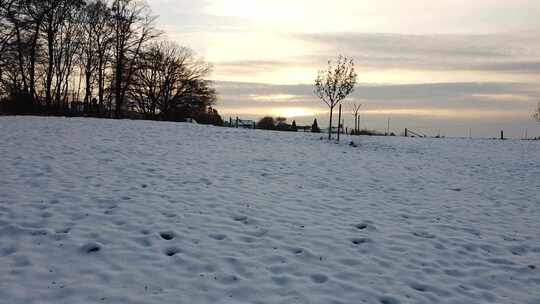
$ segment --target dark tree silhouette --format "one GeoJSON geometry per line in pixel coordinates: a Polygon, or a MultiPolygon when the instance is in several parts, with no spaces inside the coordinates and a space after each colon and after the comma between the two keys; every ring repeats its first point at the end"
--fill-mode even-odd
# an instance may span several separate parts
{"type": "Polygon", "coordinates": [[[315,81],[314,90],[315,94],[330,108],[329,120],[328,139],[331,140],[332,132],[332,122],[334,108],[349,95],[353,92],[357,79],[357,73],[356,73],[353,59],[346,57],[340,55],[335,63],[335,64],[328,60],[328,69],[319,71],[318,75],[315,81]]]}
{"type": "Polygon", "coordinates": [[[314,133],[320,133],[321,131],[318,125],[317,119],[314,119],[314,121],[312,125],[311,132],[314,133]]]}
{"type": "Polygon", "coordinates": [[[129,91],[130,99],[136,101],[139,111],[147,116],[154,118],[159,115],[167,116],[178,107],[189,105],[197,107],[192,101],[199,101],[201,109],[212,105],[215,100],[215,92],[209,90],[207,83],[202,79],[212,71],[210,65],[197,58],[189,48],[180,47],[173,43],[164,41],[153,43],[144,50],[137,62],[137,67],[133,79],[133,85],[129,91]]]}
{"type": "Polygon", "coordinates": [[[209,108],[215,103],[217,94],[211,83],[204,79],[211,71],[210,65],[199,59],[188,49],[156,40],[161,33],[153,27],[155,19],[143,0],[0,0],[0,111],[14,114],[87,115],[106,117],[121,117],[128,114],[131,119],[145,117],[153,119],[178,120],[189,118],[220,123],[221,119],[215,109],[209,108]]]}
{"type": "Polygon", "coordinates": [[[277,117],[275,120],[277,125],[278,124],[282,124],[286,122],[287,120],[287,118],[283,117],[277,117]]]}
{"type": "Polygon", "coordinates": [[[258,128],[256,129],[270,130],[274,130],[276,126],[276,123],[273,117],[267,116],[258,121],[256,127],[258,128]]]}

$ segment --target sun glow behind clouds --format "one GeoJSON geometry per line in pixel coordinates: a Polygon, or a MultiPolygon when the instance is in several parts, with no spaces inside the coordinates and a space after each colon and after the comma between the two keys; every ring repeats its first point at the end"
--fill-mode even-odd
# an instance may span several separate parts
{"type": "Polygon", "coordinates": [[[287,118],[306,117],[312,117],[323,114],[327,111],[315,108],[299,107],[269,107],[257,108],[243,107],[241,108],[230,108],[224,109],[221,113],[225,115],[244,115],[261,117],[264,116],[283,117],[287,118]]]}
{"type": "Polygon", "coordinates": [[[277,116],[288,118],[290,118],[312,116],[316,115],[316,111],[313,109],[308,108],[292,107],[285,107],[281,108],[274,108],[272,111],[276,117],[277,116]]]}
{"type": "Polygon", "coordinates": [[[259,95],[253,94],[249,97],[256,101],[269,102],[286,102],[291,101],[295,98],[297,98],[297,96],[296,95],[286,94],[264,95],[259,95]]]}

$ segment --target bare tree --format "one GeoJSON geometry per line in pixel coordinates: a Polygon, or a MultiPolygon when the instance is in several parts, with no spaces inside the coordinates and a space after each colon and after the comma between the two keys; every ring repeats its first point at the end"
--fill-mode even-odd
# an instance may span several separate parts
{"type": "Polygon", "coordinates": [[[355,118],[355,124],[354,135],[358,135],[359,134],[360,124],[359,113],[360,109],[362,106],[362,104],[359,104],[353,103],[353,115],[355,118]]]}
{"type": "Polygon", "coordinates": [[[536,121],[540,122],[540,102],[539,102],[536,109],[535,108],[535,113],[534,111],[533,117],[534,117],[536,121]]]}
{"type": "Polygon", "coordinates": [[[53,0],[49,1],[40,1],[36,6],[43,14],[42,30],[46,44],[46,50],[47,56],[45,78],[45,101],[48,107],[61,95],[60,91],[62,86],[64,73],[66,72],[62,66],[67,62],[70,66],[71,59],[64,60],[64,52],[66,48],[71,47],[72,39],[73,14],[84,4],[81,0],[53,0]],[[56,79],[56,82],[53,88],[53,83],[56,79]],[[70,33],[66,33],[69,29],[70,33]]]}
{"type": "Polygon", "coordinates": [[[15,0],[0,0],[0,96],[6,95],[8,91],[9,76],[10,72],[9,70],[11,65],[8,64],[9,60],[9,49],[15,35],[15,31],[13,29],[9,24],[8,16],[10,13],[15,0]]]}
{"type": "Polygon", "coordinates": [[[59,27],[59,32],[55,40],[54,55],[55,60],[54,63],[54,102],[57,107],[67,104],[67,100],[69,88],[69,80],[75,68],[75,61],[79,52],[82,33],[80,20],[82,16],[82,2],[71,2],[66,8],[63,21],[59,27]]]}
{"type": "Polygon", "coordinates": [[[113,28],[111,22],[111,17],[112,13],[111,9],[104,0],[95,0],[88,3],[81,17],[82,36],[81,40],[80,57],[80,65],[84,75],[85,91],[84,99],[85,103],[91,102],[94,92],[94,86],[98,87],[97,90],[98,109],[102,109],[104,105],[105,91],[105,84],[107,76],[107,71],[110,66],[110,58],[113,39],[113,28]]]}
{"type": "Polygon", "coordinates": [[[113,87],[115,103],[115,114],[116,118],[121,118],[127,92],[132,83],[132,78],[136,68],[137,61],[145,44],[153,39],[158,37],[159,33],[155,30],[154,25],[155,17],[152,16],[149,8],[144,2],[136,0],[114,0],[112,5],[113,35],[114,42],[113,45],[114,52],[113,56],[114,72],[114,76],[113,87]]]}
{"type": "Polygon", "coordinates": [[[36,65],[38,61],[40,45],[39,46],[40,31],[44,17],[44,13],[40,5],[38,0],[7,0],[2,3],[2,23],[5,28],[4,31],[13,35],[10,39],[4,41],[2,56],[3,58],[3,71],[8,73],[7,78],[3,78],[4,85],[9,87],[10,94],[15,95],[24,100],[33,103],[36,98],[36,65]]]}
{"type": "Polygon", "coordinates": [[[332,61],[328,61],[328,69],[319,71],[318,75],[315,81],[314,90],[315,94],[330,108],[328,138],[330,141],[332,137],[332,122],[334,108],[349,95],[353,92],[357,79],[357,73],[356,73],[353,59],[340,55],[334,65],[332,61]]]}
{"type": "Polygon", "coordinates": [[[180,107],[198,107],[193,102],[200,102],[200,109],[204,108],[213,104],[215,97],[215,92],[211,92],[203,78],[210,73],[210,65],[197,58],[190,49],[165,41],[153,43],[143,51],[139,59],[133,77],[133,84],[129,91],[128,97],[132,100],[136,101],[138,110],[146,116],[155,118],[159,113],[160,117],[168,116],[180,107]]]}

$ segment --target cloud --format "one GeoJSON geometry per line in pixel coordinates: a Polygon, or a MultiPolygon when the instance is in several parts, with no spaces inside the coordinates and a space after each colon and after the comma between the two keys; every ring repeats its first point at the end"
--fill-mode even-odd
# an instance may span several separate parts
{"type": "Polygon", "coordinates": [[[538,37],[540,32],[524,32],[526,33],[473,35],[413,35],[391,34],[339,33],[297,34],[298,38],[315,45],[324,50],[322,54],[312,55],[310,60],[320,62],[330,55],[339,53],[346,54],[355,58],[359,66],[376,69],[404,69],[445,71],[459,70],[513,73],[529,73],[540,74],[540,42],[532,37],[538,37]]]}
{"type": "MultiPolygon", "coordinates": [[[[534,85],[521,83],[439,83],[435,84],[389,85],[379,85],[359,84],[349,100],[365,103],[366,107],[373,109],[386,109],[397,108],[401,109],[425,107],[431,109],[437,108],[441,109],[474,110],[519,110],[529,112],[534,106],[540,92],[534,85]]],[[[235,108],[260,106],[261,107],[270,107],[276,104],[299,107],[322,108],[326,107],[313,95],[313,89],[311,85],[277,85],[231,82],[216,82],[215,84],[220,94],[220,99],[218,106],[224,108],[231,107],[235,108]]]]}
{"type": "Polygon", "coordinates": [[[213,79],[235,81],[254,81],[270,83],[311,83],[317,70],[325,67],[327,60],[335,58],[339,53],[353,57],[359,71],[360,81],[375,83],[476,82],[493,82],[502,81],[525,82],[540,81],[540,41],[534,37],[540,36],[540,32],[522,32],[518,33],[476,35],[422,35],[343,33],[288,34],[278,39],[273,36],[267,36],[264,43],[257,43],[257,36],[249,36],[256,46],[242,47],[242,43],[229,45],[223,52],[239,49],[236,53],[240,55],[228,60],[221,52],[216,52],[220,60],[214,60],[215,72],[213,79]],[[293,41],[287,44],[293,48],[279,47],[288,42],[287,38],[293,41]],[[250,52],[257,52],[257,56],[249,56],[250,52]]]}

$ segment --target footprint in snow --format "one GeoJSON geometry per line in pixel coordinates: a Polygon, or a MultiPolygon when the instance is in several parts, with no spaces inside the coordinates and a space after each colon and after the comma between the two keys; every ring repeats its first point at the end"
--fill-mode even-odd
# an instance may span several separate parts
{"type": "Polygon", "coordinates": [[[383,304],[400,304],[401,302],[397,299],[392,297],[386,296],[379,298],[380,303],[383,304]]]}
{"type": "Polygon", "coordinates": [[[419,231],[417,232],[413,232],[413,235],[421,238],[432,239],[436,238],[436,235],[430,233],[425,231],[419,231]]]}
{"type": "Polygon", "coordinates": [[[225,239],[226,237],[226,235],[222,234],[209,234],[209,237],[216,240],[220,241],[225,239]]]}
{"type": "Polygon", "coordinates": [[[247,221],[247,216],[241,215],[236,215],[238,216],[235,216],[234,215],[233,220],[238,222],[242,222],[246,223],[247,221]]]}
{"type": "Polygon", "coordinates": [[[12,247],[6,247],[8,248],[4,248],[0,249],[0,257],[5,256],[9,256],[17,252],[16,248],[12,247]]]}
{"type": "Polygon", "coordinates": [[[293,254],[299,256],[304,254],[304,250],[300,248],[297,248],[292,250],[293,254]]]}
{"type": "Polygon", "coordinates": [[[165,249],[164,254],[170,257],[171,257],[181,252],[179,248],[174,247],[170,247],[170,248],[165,249]]]}
{"type": "Polygon", "coordinates": [[[355,238],[351,239],[351,241],[353,244],[358,246],[359,245],[365,244],[373,242],[371,239],[367,238],[355,238]]]}
{"type": "Polygon", "coordinates": [[[55,233],[60,234],[68,234],[71,230],[72,229],[68,227],[68,228],[59,229],[55,230],[55,233]]]}
{"type": "Polygon", "coordinates": [[[328,277],[326,275],[322,274],[315,274],[310,276],[311,280],[315,283],[320,284],[326,283],[328,281],[328,277]]]}
{"type": "Polygon", "coordinates": [[[356,228],[360,230],[364,230],[369,227],[368,226],[368,225],[364,223],[359,224],[355,225],[356,228]]]}
{"type": "Polygon", "coordinates": [[[102,250],[103,245],[97,242],[89,242],[80,247],[81,252],[89,254],[98,252],[102,250]]]}
{"type": "Polygon", "coordinates": [[[174,239],[175,235],[175,233],[171,231],[162,231],[161,233],[160,231],[160,236],[165,240],[170,240],[174,239]]]}

